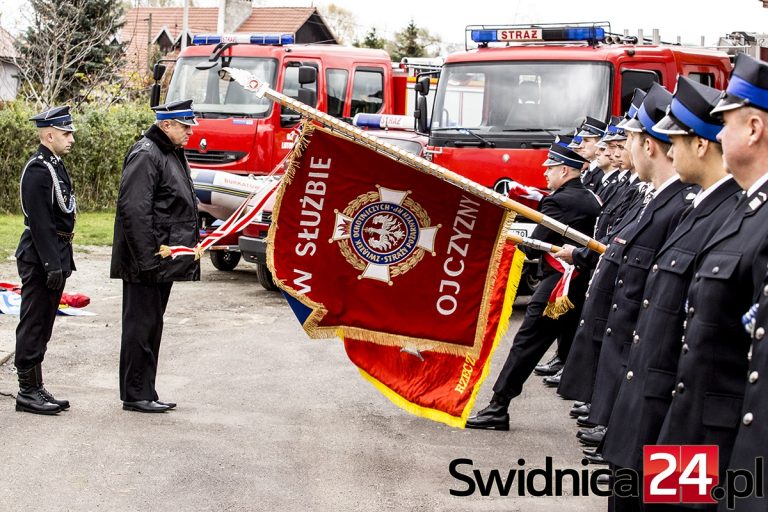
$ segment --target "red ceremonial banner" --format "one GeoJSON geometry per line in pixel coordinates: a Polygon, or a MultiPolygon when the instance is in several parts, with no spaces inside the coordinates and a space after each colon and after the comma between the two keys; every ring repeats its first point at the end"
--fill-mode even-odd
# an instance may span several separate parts
{"type": "Polygon", "coordinates": [[[514,215],[505,208],[318,126],[305,122],[301,141],[296,147],[279,192],[269,236],[268,264],[279,287],[301,306],[293,305],[307,333],[313,338],[336,336],[418,351],[427,351],[479,359],[491,316],[494,291],[508,229],[514,215]]]}
{"type": "Polygon", "coordinates": [[[489,373],[491,357],[507,328],[525,257],[522,251],[517,251],[513,243],[507,243],[490,298],[491,306],[483,342],[479,357],[463,357],[434,352],[413,353],[396,347],[378,345],[351,339],[345,339],[345,348],[350,359],[360,370],[362,376],[394,403],[408,412],[453,426],[463,428],[474,404],[479,388],[489,373]]]}

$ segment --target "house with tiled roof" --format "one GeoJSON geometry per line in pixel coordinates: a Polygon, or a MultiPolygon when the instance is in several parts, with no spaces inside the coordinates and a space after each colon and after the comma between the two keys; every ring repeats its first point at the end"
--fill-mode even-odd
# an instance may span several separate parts
{"type": "Polygon", "coordinates": [[[183,34],[183,8],[135,8],[128,10],[119,38],[120,42],[126,43],[126,57],[125,74],[130,75],[135,73],[142,77],[151,73],[151,67],[159,57],[175,53],[181,46],[182,40],[185,36],[188,45],[195,34],[230,33],[285,33],[294,34],[296,44],[315,43],[338,44],[337,39],[315,7],[253,7],[248,0],[230,0],[230,4],[240,3],[222,13],[217,7],[207,8],[188,8],[188,34],[183,34]]]}
{"type": "Polygon", "coordinates": [[[16,98],[18,90],[20,78],[19,76],[20,72],[15,62],[17,56],[17,52],[14,45],[14,37],[0,26],[0,102],[12,101],[16,98]]]}

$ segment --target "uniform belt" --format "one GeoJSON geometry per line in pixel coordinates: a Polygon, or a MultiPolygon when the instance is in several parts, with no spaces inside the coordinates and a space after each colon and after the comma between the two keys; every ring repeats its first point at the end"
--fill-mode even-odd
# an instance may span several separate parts
{"type": "Polygon", "coordinates": [[[71,243],[74,237],[75,233],[73,232],[66,232],[58,231],[57,229],[56,233],[59,239],[61,239],[71,243]]]}

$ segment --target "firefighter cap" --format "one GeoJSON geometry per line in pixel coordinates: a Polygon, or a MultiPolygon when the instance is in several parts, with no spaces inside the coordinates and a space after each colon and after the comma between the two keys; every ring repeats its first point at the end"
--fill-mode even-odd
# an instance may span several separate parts
{"type": "Polygon", "coordinates": [[[156,115],[156,120],[175,120],[182,124],[190,126],[194,126],[198,125],[192,107],[192,99],[180,100],[153,107],[152,108],[156,115]]]}
{"type": "Polygon", "coordinates": [[[569,145],[573,142],[573,138],[572,136],[562,135],[557,135],[555,139],[555,143],[559,145],[567,148],[572,147],[569,145]]]}
{"type": "Polygon", "coordinates": [[[726,90],[722,93],[722,97],[710,114],[715,114],[747,106],[755,107],[768,112],[768,63],[756,59],[745,54],[738,54],[726,90]]]}
{"type": "Polygon", "coordinates": [[[689,135],[698,136],[718,143],[716,137],[723,125],[722,121],[710,114],[721,96],[721,91],[707,86],[680,75],[671,105],[667,108],[667,114],[654,127],[655,131],[669,135],[689,135]]]}
{"type": "Polygon", "coordinates": [[[583,167],[588,161],[570,149],[554,142],[550,147],[547,160],[542,165],[546,167],[565,165],[580,171],[583,167]]]}
{"type": "Polygon", "coordinates": [[[617,125],[618,127],[623,129],[626,123],[635,117],[646,95],[646,91],[637,87],[634,92],[633,96],[631,100],[629,109],[622,120],[617,125]]]}
{"type": "Polygon", "coordinates": [[[619,141],[623,141],[628,139],[623,129],[618,126],[623,118],[617,116],[613,116],[610,123],[607,127],[605,135],[602,137],[601,142],[607,143],[608,142],[619,141]]]}
{"type": "Polygon", "coordinates": [[[35,121],[37,129],[38,128],[52,127],[64,131],[72,132],[76,130],[73,124],[69,106],[57,106],[44,111],[30,118],[30,121],[35,121]]]}
{"type": "Polygon", "coordinates": [[[581,124],[580,130],[577,135],[584,138],[589,137],[598,137],[598,138],[603,136],[607,127],[607,124],[591,117],[587,116],[585,121],[581,124]]]}
{"type": "Polygon", "coordinates": [[[577,134],[579,130],[578,127],[574,132],[572,139],[569,143],[567,147],[573,149],[580,147],[580,146],[582,142],[582,137],[578,136],[577,134]]]}
{"type": "Polygon", "coordinates": [[[654,83],[648,92],[639,109],[635,118],[627,122],[624,126],[624,130],[639,133],[646,133],[658,140],[668,143],[670,142],[668,135],[658,132],[654,129],[654,125],[666,115],[667,107],[672,103],[672,94],[663,87],[657,83],[654,83]]]}

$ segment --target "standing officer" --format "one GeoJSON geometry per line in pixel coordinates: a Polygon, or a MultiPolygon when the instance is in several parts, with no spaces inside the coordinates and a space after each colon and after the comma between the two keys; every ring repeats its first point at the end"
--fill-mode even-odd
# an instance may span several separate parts
{"type": "Polygon", "coordinates": [[[69,153],[74,142],[74,128],[68,105],[49,109],[31,118],[36,124],[40,141],[38,149],[27,163],[21,175],[20,186],[21,209],[24,215],[25,228],[16,251],[17,266],[22,283],[20,317],[16,333],[15,365],[17,370],[19,385],[15,410],[41,414],[55,414],[71,406],[67,400],[57,400],[44,388],[41,368],[66,280],[75,269],[72,246],[76,213],[76,204],[72,182],[61,158],[69,153]]]}
{"type": "MultiPolygon", "coordinates": [[[[768,198],[768,103],[768,64],[739,53],[736,60],[726,96],[711,113],[723,113],[724,127],[719,134],[726,168],[746,194],[742,195],[735,209],[697,255],[693,279],[688,292],[683,343],[676,374],[672,400],[656,444],[705,444],[719,446],[719,474],[724,476],[739,427],[745,430],[749,444],[741,446],[736,456],[736,465],[754,459],[754,454],[765,447],[765,439],[753,443],[748,428],[756,419],[749,403],[746,414],[741,412],[749,366],[748,355],[751,339],[742,325],[742,318],[764,288],[763,278],[768,260],[768,208],[765,203],[768,198]]],[[[765,511],[765,501],[754,505],[765,511]]]]}
{"type": "Polygon", "coordinates": [[[603,175],[603,171],[597,165],[595,161],[596,143],[604,134],[608,124],[587,116],[576,135],[582,140],[574,150],[590,163],[582,175],[581,180],[587,189],[596,192],[601,186],[601,182],[603,175]]]}
{"type": "MultiPolygon", "coordinates": [[[[596,396],[599,361],[603,358],[604,343],[623,342],[630,339],[636,313],[638,288],[643,288],[645,276],[640,284],[636,277],[648,271],[654,254],[685,207],[684,199],[689,193],[676,177],[665,155],[668,148],[664,147],[666,136],[652,131],[653,124],[665,115],[667,106],[671,103],[672,95],[661,86],[655,86],[648,93],[635,121],[646,133],[630,135],[641,143],[643,152],[632,151],[632,161],[640,180],[658,186],[656,200],[652,202],[650,192],[631,209],[604,239],[608,245],[597,266],[590,284],[582,316],[573,343],[574,356],[566,363],[558,392],[566,398],[590,402],[596,396]],[[617,299],[628,300],[626,308],[620,310],[617,299]]],[[[602,440],[607,422],[606,411],[602,404],[591,403],[588,421],[579,421],[580,425],[586,427],[597,425],[592,432],[579,432],[578,437],[587,444],[596,445],[602,440]]],[[[578,251],[567,244],[556,256],[568,261],[572,259],[579,266],[577,258],[578,251]]]]}
{"type": "Polygon", "coordinates": [[[634,329],[640,310],[648,305],[642,296],[646,280],[656,253],[675,229],[684,210],[692,201],[698,188],[681,182],[668,155],[670,140],[668,136],[655,130],[654,125],[664,117],[673,96],[661,86],[654,84],[643,102],[637,118],[624,126],[625,130],[630,133],[630,144],[633,161],[640,179],[653,184],[653,193],[646,207],[641,211],[633,229],[615,238],[603,258],[618,266],[612,301],[607,316],[594,384],[589,421],[601,425],[607,425],[621,380],[621,372],[634,336],[634,329]]]}
{"type": "MultiPolygon", "coordinates": [[[[766,399],[765,381],[768,374],[768,349],[765,335],[768,330],[768,273],[754,290],[757,309],[755,317],[754,305],[742,321],[747,320],[751,341],[749,370],[742,375],[742,384],[746,386],[742,408],[739,416],[740,422],[728,468],[737,471],[748,471],[754,478],[762,468],[763,481],[754,481],[753,494],[736,501],[735,511],[744,512],[766,511],[766,498],[756,496],[754,491],[758,486],[765,490],[768,476],[768,403],[766,399]]],[[[768,103],[765,99],[768,94],[768,65],[741,57],[737,59],[725,96],[715,109],[724,117],[726,127],[720,134],[726,164],[735,176],[750,175],[759,176],[753,185],[765,190],[765,185],[757,185],[768,180],[765,164],[768,159],[768,103]]],[[[721,501],[719,511],[728,511],[728,503],[721,501]]],[[[753,275],[766,272],[764,267],[754,269],[753,275]]]]}
{"type": "MultiPolygon", "coordinates": [[[[673,233],[658,252],[645,285],[642,304],[629,352],[628,361],[610,419],[603,448],[603,457],[615,466],[641,471],[643,446],[655,443],[670,402],[681,344],[685,314],[683,306],[689,283],[693,276],[693,261],[697,254],[735,207],[741,190],[722,165],[722,149],[716,137],[723,124],[709,114],[719,98],[721,92],[681,76],[670,109],[665,117],[653,127],[656,131],[671,136],[673,165],[682,182],[699,185],[702,190],[673,233]]],[[[621,509],[640,510],[639,498],[633,503],[626,503],[621,509]]]]}
{"type": "Polygon", "coordinates": [[[163,326],[163,317],[174,281],[195,281],[200,279],[200,263],[194,258],[163,259],[157,254],[161,245],[178,245],[194,247],[199,239],[197,205],[188,165],[182,149],[197,124],[192,108],[192,99],[154,107],[157,121],[129,151],[125,159],[116,212],[110,277],[123,279],[122,336],[120,362],[120,393],[124,409],[142,412],[163,412],[174,407],[174,403],[159,402],[155,386],[159,352],[163,326]]]}
{"type": "MultiPolygon", "coordinates": [[[[569,293],[575,308],[555,319],[543,315],[552,291],[562,275],[562,265],[545,252],[540,259],[540,272],[542,279],[527,307],[524,319],[515,337],[507,359],[493,389],[494,393],[490,405],[468,420],[466,428],[509,430],[509,419],[508,410],[511,399],[520,394],[524,384],[536,365],[555,339],[570,340],[581,310],[588,275],[578,275],[571,280],[569,293]]],[[[593,193],[586,189],[579,179],[581,170],[587,161],[571,150],[557,144],[553,144],[543,165],[547,167],[545,174],[551,194],[540,201],[540,212],[581,232],[591,232],[600,208],[593,193]]],[[[554,244],[562,244],[563,237],[543,226],[537,226],[532,235],[533,238],[554,244]]],[[[540,255],[539,251],[523,248],[528,256],[540,255]]]]}

